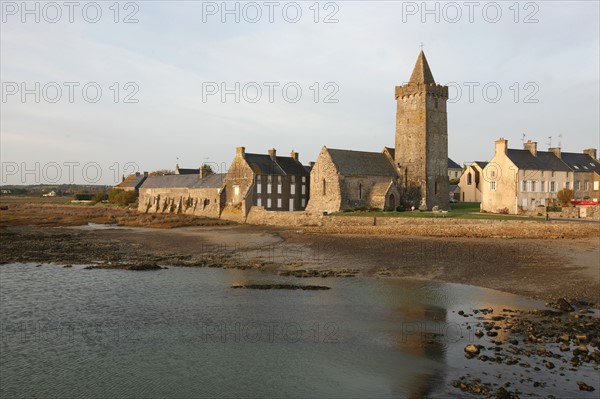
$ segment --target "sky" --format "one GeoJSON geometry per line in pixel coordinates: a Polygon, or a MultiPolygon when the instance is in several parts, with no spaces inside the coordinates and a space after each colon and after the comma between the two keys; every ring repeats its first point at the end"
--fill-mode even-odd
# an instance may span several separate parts
{"type": "Polygon", "coordinates": [[[600,50],[599,1],[490,2],[352,1],[203,2],[199,1],[76,2],[70,7],[61,2],[1,1],[0,78],[2,85],[0,108],[0,152],[3,184],[117,184],[123,174],[181,167],[193,168],[205,163],[224,173],[240,145],[248,152],[265,153],[270,147],[287,156],[294,149],[305,164],[315,160],[322,147],[381,152],[384,146],[395,146],[395,88],[408,80],[422,45],[437,84],[449,85],[448,116],[449,156],[459,164],[492,159],[495,139],[508,138],[510,148],[522,148],[522,139],[538,141],[538,150],[561,144],[563,151],[578,152],[590,147],[600,148],[600,50]]]}

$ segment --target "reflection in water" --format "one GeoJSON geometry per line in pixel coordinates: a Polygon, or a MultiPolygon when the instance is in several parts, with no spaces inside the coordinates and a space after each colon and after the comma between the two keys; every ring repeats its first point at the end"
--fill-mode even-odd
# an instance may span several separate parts
{"type": "Polygon", "coordinates": [[[1,332],[0,397],[166,397],[420,397],[446,394],[444,376],[453,359],[448,358],[453,341],[432,334],[448,334],[453,321],[449,315],[464,304],[475,307],[482,303],[529,304],[518,297],[466,286],[415,281],[366,279],[298,279],[250,271],[211,269],[175,268],[153,272],[134,272],[119,270],[84,270],[79,265],[65,270],[57,266],[3,265],[0,269],[1,332]],[[229,289],[232,284],[299,283],[321,285],[325,280],[331,291],[241,290],[229,289]]]}

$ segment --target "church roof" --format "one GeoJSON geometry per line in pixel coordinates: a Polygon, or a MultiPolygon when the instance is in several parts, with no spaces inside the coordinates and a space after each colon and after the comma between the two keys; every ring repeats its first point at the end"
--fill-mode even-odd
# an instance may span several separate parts
{"type": "Polygon", "coordinates": [[[327,149],[329,154],[339,173],[343,175],[352,176],[385,176],[396,177],[397,173],[394,167],[388,159],[385,154],[377,152],[368,152],[347,150],[335,149],[327,149]]]}
{"type": "Polygon", "coordinates": [[[146,179],[140,188],[142,189],[151,188],[222,188],[224,185],[225,174],[220,174],[212,173],[200,179],[199,175],[184,174],[176,175],[151,176],[146,179]]]}
{"type": "Polygon", "coordinates": [[[421,49],[417,61],[413,70],[410,78],[409,83],[436,84],[426,58],[424,53],[421,49]]]}

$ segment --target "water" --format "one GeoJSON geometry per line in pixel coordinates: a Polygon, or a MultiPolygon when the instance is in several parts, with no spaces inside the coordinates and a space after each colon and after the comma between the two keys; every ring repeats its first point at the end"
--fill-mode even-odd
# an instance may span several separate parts
{"type": "Polygon", "coordinates": [[[146,272],[114,270],[83,270],[82,265],[65,268],[54,265],[29,265],[4,265],[0,267],[1,341],[0,396],[4,398],[33,397],[130,398],[251,397],[420,397],[424,395],[444,397],[451,391],[447,381],[466,362],[462,352],[469,332],[459,324],[457,310],[487,307],[538,307],[540,303],[496,291],[461,285],[416,281],[359,278],[301,279],[275,276],[255,271],[183,268],[146,272]],[[326,285],[332,288],[327,291],[299,291],[230,289],[231,284],[284,283],[326,285]],[[429,337],[424,332],[445,334],[435,343],[423,344],[429,337]]]}

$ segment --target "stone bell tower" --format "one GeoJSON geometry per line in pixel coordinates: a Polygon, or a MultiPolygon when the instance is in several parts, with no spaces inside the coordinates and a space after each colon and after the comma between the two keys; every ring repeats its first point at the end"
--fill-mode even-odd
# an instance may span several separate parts
{"type": "Polygon", "coordinates": [[[437,205],[440,209],[449,209],[448,147],[447,119],[446,104],[448,97],[448,87],[436,84],[423,51],[421,51],[408,83],[402,86],[395,86],[395,96],[397,103],[396,127],[395,159],[401,178],[401,184],[407,186],[413,185],[420,187],[423,203],[429,209],[437,205]]]}

